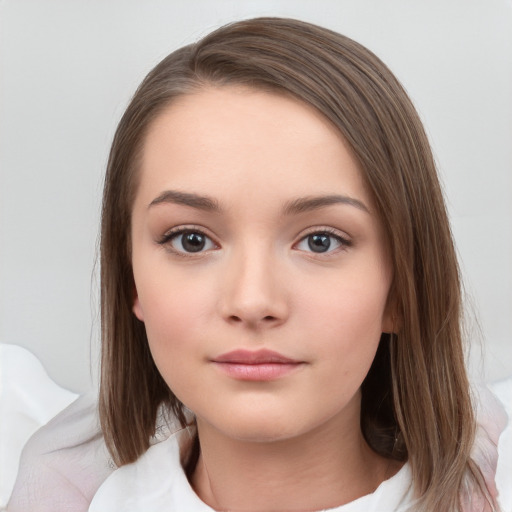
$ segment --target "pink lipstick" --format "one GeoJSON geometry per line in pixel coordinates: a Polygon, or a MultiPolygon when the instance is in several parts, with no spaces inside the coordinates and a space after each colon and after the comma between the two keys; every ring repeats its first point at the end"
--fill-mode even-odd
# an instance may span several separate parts
{"type": "Polygon", "coordinates": [[[298,368],[302,366],[304,362],[291,359],[273,351],[263,349],[258,351],[242,350],[236,350],[219,356],[211,361],[219,368],[219,370],[231,377],[238,380],[255,381],[268,381],[280,378],[294,371],[298,368]]]}

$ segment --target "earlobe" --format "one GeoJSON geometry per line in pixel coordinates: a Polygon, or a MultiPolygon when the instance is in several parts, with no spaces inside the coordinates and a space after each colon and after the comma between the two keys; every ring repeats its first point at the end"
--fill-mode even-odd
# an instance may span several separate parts
{"type": "Polygon", "coordinates": [[[382,328],[382,332],[388,334],[397,334],[399,329],[398,322],[395,316],[391,314],[386,314],[384,318],[383,319],[382,328]]]}
{"type": "Polygon", "coordinates": [[[399,315],[397,312],[397,303],[396,299],[389,298],[383,318],[382,323],[382,332],[389,334],[398,334],[401,329],[401,320],[399,315]]]}
{"type": "Polygon", "coordinates": [[[134,298],[132,310],[135,315],[140,321],[144,322],[144,316],[140,301],[138,297],[137,292],[135,292],[135,296],[134,298]]]}

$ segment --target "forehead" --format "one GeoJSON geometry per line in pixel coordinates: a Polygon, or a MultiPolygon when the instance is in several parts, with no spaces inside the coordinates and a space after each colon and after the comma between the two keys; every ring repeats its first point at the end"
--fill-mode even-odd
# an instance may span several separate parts
{"type": "Polygon", "coordinates": [[[167,188],[188,190],[192,188],[195,192],[227,194],[238,184],[248,192],[253,191],[292,195],[323,194],[337,192],[361,196],[361,199],[369,200],[357,162],[338,130],[317,110],[301,101],[283,94],[240,87],[229,86],[217,88],[212,87],[176,98],[155,120],[149,128],[144,144],[141,161],[140,194],[147,195],[147,199],[167,188]]]}

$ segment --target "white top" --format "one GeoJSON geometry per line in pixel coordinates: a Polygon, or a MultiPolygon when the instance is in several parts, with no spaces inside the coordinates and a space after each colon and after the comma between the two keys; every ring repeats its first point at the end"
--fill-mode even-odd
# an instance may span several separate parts
{"type": "MultiPolygon", "coordinates": [[[[190,485],[180,463],[180,440],[187,435],[186,431],[181,431],[172,435],[165,441],[153,446],[134,463],[119,468],[101,485],[90,506],[89,512],[143,512],[152,511],[210,512],[214,510],[200,500],[190,485]]],[[[396,475],[381,484],[374,493],[362,497],[345,505],[330,510],[334,512],[368,512],[405,511],[412,501],[411,476],[407,463],[396,475]]]]}
{"type": "MultiPolygon", "coordinates": [[[[89,395],[80,398],[36,433],[25,447],[20,464],[20,471],[7,510],[11,512],[133,512],[212,512],[211,508],[201,501],[190,486],[180,463],[180,444],[186,440],[187,432],[169,424],[170,431],[160,423],[151,447],[134,463],[116,469],[108,455],[98,422],[96,396],[89,395]]],[[[473,456],[481,469],[493,494],[497,494],[494,484],[496,467],[498,437],[504,426],[503,409],[489,393],[479,401],[479,426],[473,456]]],[[[381,484],[375,492],[332,510],[339,512],[403,512],[413,505],[410,467],[406,464],[396,475],[381,484]]],[[[509,424],[505,438],[510,444],[500,446],[502,490],[510,489],[511,429],[509,424]]],[[[500,500],[504,512],[512,512],[512,502],[500,500]]],[[[507,386],[503,398],[509,396],[507,386]]]]}
{"type": "Polygon", "coordinates": [[[64,389],[55,383],[48,375],[37,357],[26,349],[19,346],[0,343],[0,510],[6,505],[14,485],[18,468],[19,456],[27,440],[53,417],[76,399],[78,395],[64,389]]]}

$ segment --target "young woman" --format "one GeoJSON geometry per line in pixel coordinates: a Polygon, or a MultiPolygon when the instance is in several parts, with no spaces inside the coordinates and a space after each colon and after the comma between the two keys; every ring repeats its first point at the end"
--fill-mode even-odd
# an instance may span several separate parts
{"type": "Polygon", "coordinates": [[[80,474],[100,473],[85,486],[79,483],[82,509],[97,512],[108,510],[254,510],[367,510],[470,511],[498,509],[493,481],[497,432],[477,429],[464,365],[459,274],[447,216],[430,148],[417,114],[398,81],[378,58],[354,41],[325,29],[295,20],[269,18],[233,23],[166,57],[143,81],[119,124],[110,155],[104,194],[101,241],[102,318],[103,355],[99,408],[102,436],[74,442],[97,452],[80,474]],[[105,471],[104,441],[116,471],[105,471]]]}

